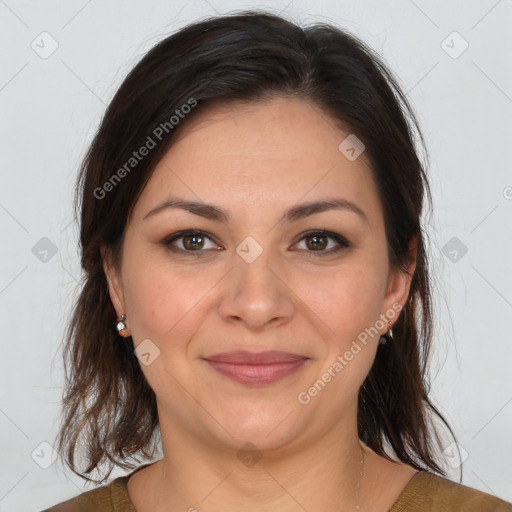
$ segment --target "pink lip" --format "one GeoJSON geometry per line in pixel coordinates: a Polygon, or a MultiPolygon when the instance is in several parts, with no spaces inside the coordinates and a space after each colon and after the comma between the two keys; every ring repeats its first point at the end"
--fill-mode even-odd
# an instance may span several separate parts
{"type": "Polygon", "coordinates": [[[247,384],[258,385],[269,384],[290,375],[299,369],[309,358],[294,354],[284,352],[274,351],[255,353],[243,351],[237,351],[233,352],[227,352],[206,358],[204,358],[211,366],[222,374],[238,382],[247,384]]]}
{"type": "Polygon", "coordinates": [[[286,352],[278,351],[250,352],[248,351],[230,351],[203,358],[209,361],[237,364],[249,364],[256,365],[263,364],[286,363],[295,362],[299,360],[307,359],[306,357],[286,352]]]}

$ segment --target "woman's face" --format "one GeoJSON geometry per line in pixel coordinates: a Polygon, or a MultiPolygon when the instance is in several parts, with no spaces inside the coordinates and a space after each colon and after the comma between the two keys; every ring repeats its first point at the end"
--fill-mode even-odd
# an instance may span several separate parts
{"type": "Polygon", "coordinates": [[[303,100],[281,99],[263,103],[210,109],[187,126],[158,165],[136,205],[128,223],[119,273],[106,263],[111,297],[119,316],[125,312],[142,369],[157,398],[161,431],[190,435],[213,446],[222,443],[237,449],[250,442],[260,449],[300,446],[335,428],[355,427],[358,391],[373,363],[380,335],[388,331],[386,316],[394,323],[408,295],[410,279],[405,272],[390,272],[381,202],[364,156],[338,146],[350,133],[340,131],[330,117],[303,100]],[[302,357],[297,362],[258,366],[213,364],[207,359],[231,351],[282,351],[302,357]],[[302,208],[306,204],[325,201],[345,201],[337,208],[302,208]],[[170,201],[189,201],[199,204],[190,210],[170,205],[170,201]]]}

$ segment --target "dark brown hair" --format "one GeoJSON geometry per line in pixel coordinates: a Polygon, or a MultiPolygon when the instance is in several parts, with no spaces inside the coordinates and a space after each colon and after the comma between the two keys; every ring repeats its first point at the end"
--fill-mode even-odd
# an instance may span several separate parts
{"type": "Polygon", "coordinates": [[[122,341],[115,330],[116,314],[111,302],[102,263],[101,247],[110,250],[114,263],[119,264],[125,228],[133,208],[159,160],[170,147],[176,133],[207,107],[232,102],[256,102],[279,97],[293,97],[307,100],[363,141],[382,203],[391,268],[405,270],[410,261],[409,242],[417,238],[417,259],[408,300],[393,327],[394,341],[379,346],[374,363],[359,393],[358,426],[360,439],[376,453],[392,460],[386,450],[387,444],[399,460],[414,467],[445,475],[434,454],[441,442],[432,416],[437,416],[454,435],[447,422],[427,397],[430,387],[427,367],[433,332],[432,302],[426,238],[421,219],[426,199],[432,202],[424,164],[419,160],[417,144],[427,153],[417,120],[397,81],[377,54],[351,34],[327,24],[316,24],[303,28],[280,17],[258,10],[206,19],[183,28],[154,46],[127,76],[110,103],[80,169],[76,192],[76,214],[80,216],[80,239],[83,286],[69,324],[64,351],[66,383],[63,398],[63,418],[58,438],[58,449],[64,461],[77,474],[93,482],[87,475],[107,462],[109,476],[114,465],[130,470],[143,460],[153,457],[158,443],[159,426],[155,395],[142,373],[131,342],[122,341]],[[134,151],[149,143],[150,137],[154,145],[145,157],[132,161],[134,151]],[[75,460],[77,452],[84,456],[83,471],[75,460]]]}

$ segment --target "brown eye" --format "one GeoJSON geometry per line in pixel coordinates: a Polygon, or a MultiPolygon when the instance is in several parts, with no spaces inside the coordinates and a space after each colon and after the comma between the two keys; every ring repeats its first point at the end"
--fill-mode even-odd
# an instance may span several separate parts
{"type": "Polygon", "coordinates": [[[192,235],[185,235],[182,237],[183,241],[183,245],[187,250],[189,249],[193,250],[196,249],[200,249],[203,247],[204,243],[204,237],[201,235],[194,234],[192,235]]]}
{"type": "Polygon", "coordinates": [[[325,235],[310,235],[306,237],[305,238],[305,239],[310,241],[311,242],[306,242],[308,249],[315,250],[321,250],[326,248],[328,244],[328,237],[325,235]]]}
{"type": "Polygon", "coordinates": [[[221,249],[212,241],[211,237],[200,231],[187,230],[189,231],[182,231],[166,237],[162,242],[168,249],[175,253],[188,254],[195,256],[202,256],[214,249],[221,249]],[[209,242],[210,246],[207,245],[209,242]]]}
{"type": "Polygon", "coordinates": [[[351,246],[351,243],[341,236],[335,233],[323,231],[307,232],[299,241],[299,243],[305,240],[305,249],[300,249],[306,251],[309,256],[323,256],[333,254],[351,246]],[[335,243],[331,243],[332,240],[335,243]]]}

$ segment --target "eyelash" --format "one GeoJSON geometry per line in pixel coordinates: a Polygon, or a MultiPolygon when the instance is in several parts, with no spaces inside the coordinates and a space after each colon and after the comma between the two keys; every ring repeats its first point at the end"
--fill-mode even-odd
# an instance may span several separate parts
{"type": "MultiPolygon", "coordinates": [[[[306,238],[320,235],[334,240],[338,243],[338,247],[332,248],[328,250],[317,251],[305,249],[308,254],[308,257],[320,257],[337,253],[353,245],[342,236],[332,232],[319,230],[320,231],[310,231],[304,234],[296,244],[300,242],[306,238]]],[[[167,237],[162,241],[163,245],[167,247],[171,252],[190,255],[193,257],[203,257],[207,251],[212,250],[210,249],[205,250],[203,249],[192,251],[178,248],[172,245],[175,241],[180,239],[187,235],[199,235],[213,242],[212,237],[205,232],[198,230],[187,230],[175,233],[167,237]]]]}

